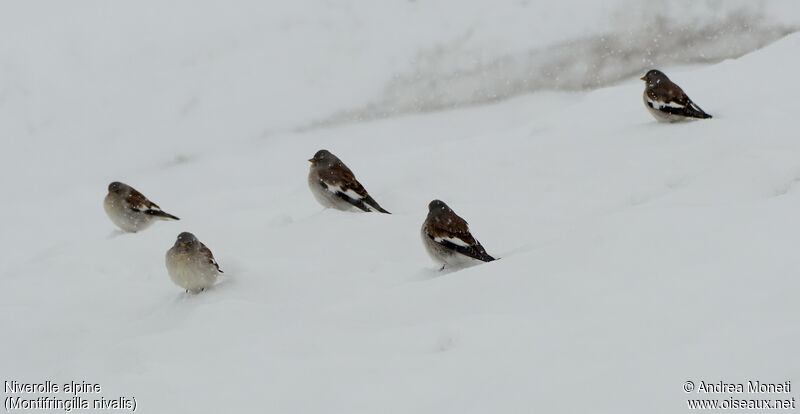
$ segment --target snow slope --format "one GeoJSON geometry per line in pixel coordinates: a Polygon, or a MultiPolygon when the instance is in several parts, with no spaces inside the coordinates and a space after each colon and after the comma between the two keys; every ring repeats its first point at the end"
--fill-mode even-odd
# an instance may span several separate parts
{"type": "MultiPolygon", "coordinates": [[[[80,380],[102,384],[105,397],[135,396],[142,412],[408,413],[565,412],[679,412],[686,409],[684,380],[785,382],[800,374],[800,307],[797,300],[800,152],[795,120],[799,87],[795,82],[800,35],[794,34],[749,55],[704,67],[668,66],[662,69],[715,119],[676,125],[656,124],[641,104],[642,83],[634,75],[611,87],[592,91],[540,92],[487,105],[320,128],[294,130],[340,110],[366,105],[383,90],[384,80],[366,81],[358,96],[314,96],[289,90],[309,79],[332,83],[319,73],[293,74],[290,66],[272,66],[273,58],[251,62],[247,51],[219,41],[217,52],[196,56],[211,62],[200,71],[158,72],[158,61],[99,60],[111,53],[99,39],[97,55],[78,47],[72,64],[86,72],[77,86],[35,64],[40,73],[14,69],[17,60],[4,60],[3,72],[18,83],[5,83],[0,108],[4,121],[3,184],[14,197],[5,199],[2,274],[0,370],[5,379],[31,382],[80,380]],[[430,199],[442,199],[470,222],[474,234],[499,261],[455,272],[439,272],[424,252],[418,233],[430,199]],[[321,210],[306,187],[307,159],[322,147],[340,156],[391,216],[321,210]],[[222,283],[201,295],[186,295],[168,280],[163,256],[180,231],[192,231],[211,248],[225,273],[222,283]],[[100,207],[108,181],[127,181],[182,221],[157,224],[139,235],[117,234],[100,207]],[[262,101],[263,85],[251,83],[266,69],[285,70],[286,87],[262,101]],[[251,70],[249,79],[225,82],[227,64],[251,70]],[[140,77],[122,69],[127,63],[143,69],[140,77]],[[78,86],[89,88],[87,102],[74,92],[78,86]]],[[[57,53],[70,54],[69,42],[91,41],[91,35],[54,37],[57,53]]],[[[215,32],[185,34],[186,42],[213,42],[215,32]]],[[[170,60],[171,43],[160,49],[155,38],[134,44],[150,45],[170,60]]],[[[290,10],[299,16],[311,6],[299,3],[290,10]]],[[[247,9],[229,16],[232,27],[247,9]]]]}

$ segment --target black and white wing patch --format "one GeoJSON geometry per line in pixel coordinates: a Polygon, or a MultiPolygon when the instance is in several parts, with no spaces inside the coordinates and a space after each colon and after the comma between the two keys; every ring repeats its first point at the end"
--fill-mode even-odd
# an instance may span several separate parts
{"type": "Polygon", "coordinates": [[[324,180],[320,179],[319,182],[324,189],[333,193],[338,197],[365,212],[377,212],[389,214],[390,213],[378,205],[378,203],[362,189],[363,195],[351,188],[344,186],[326,183],[324,180]]]}
{"type": "Polygon", "coordinates": [[[646,103],[651,108],[669,114],[695,118],[711,118],[711,115],[706,113],[687,96],[683,95],[678,101],[672,100],[667,102],[655,99],[648,93],[646,96],[646,103]]]}
{"type": "Polygon", "coordinates": [[[126,200],[129,206],[132,210],[156,217],[179,220],[179,218],[163,211],[159,206],[148,199],[143,195],[134,189],[131,189],[131,193],[126,200]]]}
{"type": "Polygon", "coordinates": [[[481,244],[469,234],[467,234],[467,242],[456,234],[448,235],[444,235],[444,234],[437,236],[432,235],[426,231],[426,235],[435,242],[446,248],[472,258],[486,262],[495,260],[495,258],[489,255],[481,244]]]}

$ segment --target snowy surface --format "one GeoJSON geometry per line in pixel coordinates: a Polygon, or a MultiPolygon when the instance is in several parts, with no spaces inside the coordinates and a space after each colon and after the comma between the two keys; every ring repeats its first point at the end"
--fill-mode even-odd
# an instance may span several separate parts
{"type": "MultiPolygon", "coordinates": [[[[685,409],[684,380],[800,382],[800,278],[800,137],[796,131],[800,34],[789,35],[752,54],[730,45],[769,43],[800,22],[791,2],[710,2],[681,10],[677,5],[652,16],[636,2],[586,2],[585,8],[544,2],[331,2],[289,1],[274,11],[258,2],[214,6],[175,1],[166,9],[135,3],[122,6],[105,2],[53,3],[51,15],[38,15],[33,1],[0,16],[0,47],[0,174],[4,191],[0,307],[0,376],[27,382],[82,380],[102,384],[105,396],[136,396],[140,412],[409,413],[572,412],[675,413],[685,409]],[[457,77],[459,64],[468,72],[504,55],[526,64],[532,52],[605,34],[644,36],[648,19],[683,20],[712,29],[733,14],[753,23],[753,30],[722,35],[705,45],[715,57],[663,54],[657,63],[637,55],[641,67],[656,63],[714,119],[673,125],[658,124],[643,107],[641,73],[617,58],[605,78],[574,87],[553,82],[522,89],[536,93],[497,94],[498,103],[458,92],[493,84],[497,77],[457,77]],[[455,272],[439,272],[424,252],[418,230],[434,197],[444,201],[469,222],[473,235],[499,260],[455,272]],[[390,215],[323,211],[307,189],[308,158],[323,147],[340,157],[390,215]],[[213,252],[225,274],[211,291],[188,296],[167,277],[163,256],[181,230],[194,232],[213,252]],[[132,185],[181,221],[158,223],[140,234],[118,234],[101,207],[107,184],[116,179],[132,185]],[[458,80],[452,95],[416,96],[408,78],[458,80]],[[439,48],[447,59],[434,69],[414,59],[439,48]],[[410,97],[396,95],[397,85],[408,85],[410,97]]],[[[595,58],[577,53],[573,64],[591,64],[595,58]]]]}

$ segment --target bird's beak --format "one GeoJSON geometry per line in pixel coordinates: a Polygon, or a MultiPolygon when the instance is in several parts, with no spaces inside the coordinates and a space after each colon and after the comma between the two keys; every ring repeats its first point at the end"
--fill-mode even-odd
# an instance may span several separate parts
{"type": "Polygon", "coordinates": [[[187,246],[187,244],[185,243],[181,243],[180,246],[185,249],[187,246]]]}
{"type": "Polygon", "coordinates": [[[640,80],[645,81],[645,77],[641,77],[640,80]]]}
{"type": "Polygon", "coordinates": [[[316,161],[312,158],[313,159],[309,159],[308,161],[313,164],[316,164],[316,161]]]}

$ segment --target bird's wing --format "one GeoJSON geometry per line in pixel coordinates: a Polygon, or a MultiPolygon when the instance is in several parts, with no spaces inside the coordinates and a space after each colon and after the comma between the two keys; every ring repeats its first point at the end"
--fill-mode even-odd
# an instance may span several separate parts
{"type": "Polygon", "coordinates": [[[127,196],[126,200],[131,208],[138,211],[144,212],[148,210],[161,210],[159,206],[147,199],[143,194],[132,188],[131,187],[130,192],[131,193],[127,196]]]}
{"type": "Polygon", "coordinates": [[[477,260],[488,261],[496,260],[486,252],[484,248],[471,234],[468,228],[468,223],[452,211],[448,211],[430,222],[426,232],[428,236],[435,242],[445,247],[477,260]]]}
{"type": "Polygon", "coordinates": [[[179,218],[163,211],[159,206],[148,199],[141,193],[131,187],[130,193],[126,199],[131,209],[150,215],[162,218],[177,220],[179,220],[179,218]]]}
{"type": "Polygon", "coordinates": [[[319,171],[320,181],[320,185],[327,190],[356,207],[367,212],[371,211],[388,212],[380,207],[369,195],[364,187],[359,183],[350,169],[339,161],[334,168],[323,169],[319,171]]]}
{"type": "Polygon", "coordinates": [[[218,263],[216,262],[210,249],[201,242],[200,245],[200,251],[203,256],[207,259],[209,263],[213,264],[220,273],[224,273],[219,267],[218,263]]]}
{"type": "Polygon", "coordinates": [[[688,97],[681,88],[673,84],[672,87],[658,88],[649,89],[646,94],[649,107],[653,108],[667,113],[689,117],[702,118],[710,118],[711,116],[706,113],[688,97]]]}

